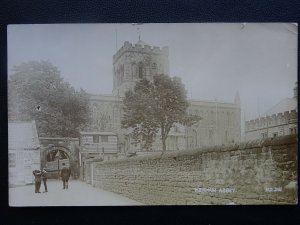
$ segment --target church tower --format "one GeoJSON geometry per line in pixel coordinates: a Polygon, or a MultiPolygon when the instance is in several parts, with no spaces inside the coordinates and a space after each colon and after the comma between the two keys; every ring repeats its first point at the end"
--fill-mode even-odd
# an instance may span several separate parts
{"type": "Polygon", "coordinates": [[[164,47],[160,48],[155,46],[152,47],[141,40],[140,40],[134,45],[133,45],[127,41],[124,44],[117,52],[113,57],[113,95],[124,97],[126,91],[133,89],[137,81],[144,78],[151,80],[155,74],[165,74],[169,75],[169,62],[168,58],[169,52],[168,47],[164,47]]]}

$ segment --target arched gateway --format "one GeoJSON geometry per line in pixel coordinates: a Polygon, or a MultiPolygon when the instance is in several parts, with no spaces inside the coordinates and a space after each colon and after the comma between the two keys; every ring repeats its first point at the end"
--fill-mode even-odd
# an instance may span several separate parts
{"type": "Polygon", "coordinates": [[[74,161],[70,158],[72,157],[70,151],[67,149],[63,147],[57,147],[55,146],[48,150],[47,149],[46,155],[45,166],[47,170],[47,171],[52,172],[58,171],[64,167],[70,167],[72,161],[74,161]]]}
{"type": "Polygon", "coordinates": [[[79,140],[76,138],[58,138],[42,137],[38,139],[40,139],[41,149],[41,166],[47,170],[50,178],[52,177],[54,178],[58,176],[58,172],[64,167],[68,167],[71,168],[73,178],[77,178],[79,174],[79,163],[78,159],[79,149],[79,140]]]}

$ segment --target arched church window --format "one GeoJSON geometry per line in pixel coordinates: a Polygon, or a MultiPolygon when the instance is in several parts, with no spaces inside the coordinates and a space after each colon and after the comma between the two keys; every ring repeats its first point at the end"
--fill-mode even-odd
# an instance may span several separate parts
{"type": "Polygon", "coordinates": [[[231,114],[231,126],[234,126],[235,124],[235,115],[233,111],[231,114]]]}
{"type": "Polygon", "coordinates": [[[227,112],[227,126],[230,126],[230,114],[231,113],[227,112]]]}
{"type": "Polygon", "coordinates": [[[117,77],[117,86],[121,85],[120,84],[120,77],[117,69],[116,79],[117,77]]]}
{"type": "Polygon", "coordinates": [[[157,65],[158,64],[154,63],[152,65],[152,70],[153,74],[157,74],[157,65]]]}
{"type": "Polygon", "coordinates": [[[124,78],[124,74],[121,73],[121,76],[120,81],[122,85],[124,78]]]}
{"type": "Polygon", "coordinates": [[[164,74],[164,69],[162,64],[159,64],[159,73],[164,74]]]}
{"type": "Polygon", "coordinates": [[[214,141],[214,135],[213,130],[209,130],[209,144],[212,145],[213,145],[214,141]]]}
{"type": "Polygon", "coordinates": [[[210,111],[210,116],[209,114],[210,118],[210,122],[212,126],[213,125],[215,121],[214,115],[214,111],[210,111]]]}
{"type": "Polygon", "coordinates": [[[120,80],[120,84],[122,84],[124,79],[124,72],[123,65],[120,65],[119,68],[120,80]]]}
{"type": "Polygon", "coordinates": [[[137,69],[137,66],[134,62],[132,65],[132,78],[137,78],[137,71],[138,73],[137,69]]]}
{"type": "Polygon", "coordinates": [[[144,76],[144,67],[143,63],[140,62],[139,65],[139,69],[138,67],[139,71],[139,77],[141,80],[144,76]]]}
{"type": "Polygon", "coordinates": [[[192,147],[197,147],[197,131],[195,130],[193,130],[193,140],[194,138],[193,142],[194,146],[192,147]]]}

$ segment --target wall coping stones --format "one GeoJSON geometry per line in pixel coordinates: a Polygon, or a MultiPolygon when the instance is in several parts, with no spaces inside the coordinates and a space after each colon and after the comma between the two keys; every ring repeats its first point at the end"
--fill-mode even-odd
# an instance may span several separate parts
{"type": "Polygon", "coordinates": [[[259,139],[252,141],[237,143],[225,145],[206,147],[200,149],[184,150],[171,152],[167,152],[163,154],[161,152],[157,152],[150,155],[137,156],[128,158],[117,159],[113,159],[109,161],[98,162],[102,165],[107,164],[112,164],[126,162],[128,162],[154,160],[173,158],[175,160],[177,160],[177,157],[181,157],[204,154],[206,153],[234,151],[246,149],[251,149],[255,148],[264,147],[283,145],[289,145],[297,143],[297,135],[287,135],[285,136],[280,136],[272,138],[259,139]]]}

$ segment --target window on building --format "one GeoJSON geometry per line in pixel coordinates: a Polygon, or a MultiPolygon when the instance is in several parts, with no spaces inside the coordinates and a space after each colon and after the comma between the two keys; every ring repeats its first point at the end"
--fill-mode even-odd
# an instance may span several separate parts
{"type": "Polygon", "coordinates": [[[84,136],[83,139],[83,144],[90,143],[91,142],[90,137],[86,136],[84,136]]]}
{"type": "Polygon", "coordinates": [[[213,131],[211,130],[209,130],[209,142],[212,146],[213,142],[213,131]]]}
{"type": "Polygon", "coordinates": [[[267,138],[268,137],[267,132],[263,132],[265,133],[261,133],[261,138],[267,138]]]}
{"type": "Polygon", "coordinates": [[[273,137],[277,137],[278,135],[278,133],[276,131],[274,134],[273,132],[273,137]]]}
{"type": "Polygon", "coordinates": [[[137,76],[137,66],[134,62],[132,65],[132,78],[136,78],[137,76]]]}
{"type": "Polygon", "coordinates": [[[16,154],[14,153],[9,153],[9,167],[16,167],[16,154]]]}
{"type": "Polygon", "coordinates": [[[108,142],[108,136],[101,136],[101,142],[108,142]]]}
{"type": "Polygon", "coordinates": [[[210,118],[210,123],[212,127],[215,121],[214,114],[214,112],[213,111],[210,111],[210,116],[209,114],[210,118]]]}
{"type": "Polygon", "coordinates": [[[227,112],[227,126],[231,125],[230,124],[230,114],[231,113],[227,112]]]}
{"type": "Polygon", "coordinates": [[[153,62],[152,67],[153,74],[156,74],[157,72],[157,65],[158,64],[154,63],[153,62]]]}
{"type": "Polygon", "coordinates": [[[229,142],[228,141],[228,131],[225,131],[225,143],[229,142]]]}
{"type": "Polygon", "coordinates": [[[143,68],[144,70],[143,65],[141,62],[139,65],[138,72],[139,70],[139,78],[142,79],[143,77],[143,68]]]}
{"type": "Polygon", "coordinates": [[[93,143],[99,143],[99,136],[98,135],[94,135],[93,138],[93,143]]]}

